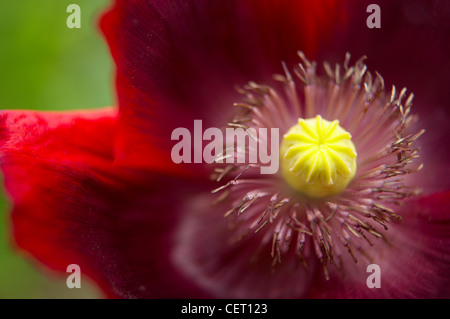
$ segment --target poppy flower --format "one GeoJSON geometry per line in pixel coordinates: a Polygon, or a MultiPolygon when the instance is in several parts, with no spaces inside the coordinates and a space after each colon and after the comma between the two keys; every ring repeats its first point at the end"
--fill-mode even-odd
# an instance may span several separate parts
{"type": "Polygon", "coordinates": [[[117,0],[100,21],[116,65],[116,88],[118,107],[86,111],[61,112],[1,111],[1,156],[6,188],[13,202],[12,223],[16,245],[53,270],[64,271],[69,264],[79,264],[82,273],[94,279],[110,298],[426,298],[449,297],[450,231],[447,125],[448,114],[449,46],[448,41],[450,8],[445,1],[380,1],[381,29],[371,29],[366,26],[368,2],[318,1],[201,1],[117,0]],[[272,137],[254,136],[271,154],[279,154],[280,170],[273,174],[261,174],[264,162],[242,163],[236,159],[249,155],[251,147],[233,147],[230,154],[215,154],[216,162],[175,163],[171,155],[175,142],[170,138],[176,128],[192,129],[196,119],[206,128],[278,128],[280,148],[272,148],[272,137]],[[379,265],[381,288],[368,288],[367,265],[379,265]],[[227,164],[226,157],[237,160],[227,164]]]}

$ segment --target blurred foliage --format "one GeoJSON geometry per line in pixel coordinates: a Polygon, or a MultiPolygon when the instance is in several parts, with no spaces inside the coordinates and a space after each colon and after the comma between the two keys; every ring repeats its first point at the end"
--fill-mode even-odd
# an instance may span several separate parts
{"type": "MultiPolygon", "coordinates": [[[[62,110],[99,107],[113,104],[114,99],[112,62],[106,44],[98,29],[98,17],[109,5],[109,0],[1,0],[0,5],[0,109],[9,109],[62,110]],[[66,25],[67,17],[71,14],[66,12],[67,6],[73,3],[81,7],[81,29],[69,29],[66,25]]],[[[23,252],[15,250],[11,236],[9,221],[10,204],[6,195],[1,195],[0,203],[0,298],[96,298],[102,296],[95,286],[91,284],[82,276],[82,289],[68,289],[66,285],[66,277],[48,272],[32,259],[23,256],[23,252]]],[[[4,194],[3,187],[0,192],[4,194]]]]}

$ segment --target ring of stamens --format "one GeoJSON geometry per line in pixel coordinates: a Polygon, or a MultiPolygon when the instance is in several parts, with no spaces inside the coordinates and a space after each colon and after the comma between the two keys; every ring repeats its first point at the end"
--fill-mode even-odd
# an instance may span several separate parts
{"type": "MultiPolygon", "coordinates": [[[[422,164],[416,167],[412,166],[413,161],[419,157],[415,142],[425,131],[409,132],[409,126],[418,119],[410,113],[414,94],[406,95],[406,88],[399,91],[393,85],[390,95],[386,95],[384,80],[376,71],[375,76],[368,71],[362,57],[353,66],[349,66],[350,54],[346,55],[343,66],[337,64],[334,70],[328,63],[324,63],[325,76],[319,76],[316,71],[317,64],[306,59],[303,53],[299,52],[301,61],[293,72],[300,81],[300,87],[283,62],[284,75],[275,75],[274,79],[282,83],[283,89],[281,94],[272,87],[251,82],[240,91],[245,97],[244,102],[235,104],[238,111],[229,127],[262,128],[278,127],[284,135],[298,118],[309,119],[318,114],[330,119],[338,119],[351,134],[358,152],[358,170],[352,177],[352,183],[340,190],[339,194],[331,198],[311,200],[292,191],[282,174],[259,175],[259,164],[217,164],[212,177],[223,184],[211,193],[220,193],[217,202],[229,203],[230,209],[224,214],[233,226],[236,241],[253,234],[261,241],[260,247],[271,246],[270,253],[273,258],[272,266],[293,255],[305,268],[309,266],[304,253],[307,249],[312,250],[323,266],[324,275],[328,278],[328,264],[342,271],[343,258],[349,258],[356,263],[360,257],[371,259],[369,248],[375,239],[388,242],[386,234],[389,223],[401,220],[395,210],[405,198],[418,194],[420,190],[404,185],[403,176],[422,169],[422,164]]],[[[235,149],[235,157],[246,155],[247,149],[235,149]]]]}

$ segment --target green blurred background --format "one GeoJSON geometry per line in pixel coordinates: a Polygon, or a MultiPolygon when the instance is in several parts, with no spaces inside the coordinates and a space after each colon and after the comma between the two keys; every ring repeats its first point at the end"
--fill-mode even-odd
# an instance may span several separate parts
{"type": "MultiPolygon", "coordinates": [[[[110,0],[0,0],[0,109],[9,109],[62,110],[99,107],[113,104],[114,99],[113,86],[113,65],[106,45],[99,31],[98,24],[98,17],[110,4],[110,0]],[[66,24],[67,17],[71,14],[65,11],[69,4],[78,4],[81,9],[81,29],[69,29],[66,24]]],[[[13,248],[9,226],[9,218],[10,204],[2,186],[0,200],[0,298],[98,298],[102,296],[96,287],[82,277],[82,289],[69,289],[66,285],[66,277],[49,272],[22,253],[13,248]]]]}

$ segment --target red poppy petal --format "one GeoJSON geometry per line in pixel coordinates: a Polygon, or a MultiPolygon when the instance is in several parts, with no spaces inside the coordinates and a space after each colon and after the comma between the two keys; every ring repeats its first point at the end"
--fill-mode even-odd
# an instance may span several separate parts
{"type": "Polygon", "coordinates": [[[401,223],[390,228],[387,233],[388,239],[392,244],[392,248],[386,245],[377,254],[371,262],[365,260],[362,265],[357,265],[358,269],[343,278],[336,275],[328,282],[319,279],[312,294],[313,298],[449,298],[450,268],[450,192],[439,193],[409,201],[402,209],[404,217],[401,223]],[[366,272],[366,266],[372,263],[380,266],[381,288],[369,288],[366,283],[367,279],[374,271],[366,272]]]}
{"type": "Polygon", "coordinates": [[[355,1],[348,9],[348,22],[346,27],[336,28],[335,39],[339,44],[331,50],[321,50],[320,55],[321,59],[341,62],[346,51],[351,53],[355,60],[364,55],[368,55],[367,64],[369,69],[380,73],[384,78],[387,90],[390,91],[393,84],[397,87],[397,93],[404,87],[408,89],[405,100],[412,91],[414,98],[411,112],[420,116],[416,125],[417,131],[424,128],[426,132],[418,141],[421,146],[421,159],[424,163],[424,169],[413,177],[416,185],[425,188],[427,193],[447,190],[450,186],[450,180],[439,176],[450,175],[450,167],[447,163],[450,152],[447,124],[450,117],[450,109],[448,105],[450,98],[448,87],[450,80],[450,61],[447,56],[450,51],[450,3],[446,1],[401,0],[397,1],[381,0],[375,2],[380,6],[381,16],[381,29],[369,29],[366,25],[366,20],[370,14],[365,11],[373,1],[355,1]]]}
{"type": "Polygon", "coordinates": [[[85,203],[73,202],[75,193],[83,193],[85,180],[83,176],[87,174],[94,180],[106,163],[112,163],[112,142],[111,135],[116,119],[116,111],[110,108],[98,111],[57,113],[42,113],[23,111],[1,111],[0,116],[0,146],[1,162],[6,188],[12,199],[14,209],[12,217],[14,234],[17,245],[29,252],[51,268],[65,271],[67,266],[73,263],[89,265],[83,269],[104,286],[104,278],[92,269],[92,265],[86,263],[77,251],[68,249],[73,238],[67,236],[65,223],[67,220],[52,219],[52,214],[65,214],[61,207],[60,199],[73,204],[72,212],[77,209],[80,216],[95,199],[84,194],[85,203]],[[109,134],[98,134],[97,129],[104,132],[109,134]]]}
{"type": "Polygon", "coordinates": [[[306,258],[310,267],[306,272],[296,256],[283,256],[283,262],[274,264],[274,259],[271,254],[272,246],[272,237],[267,241],[267,234],[272,235],[264,230],[256,234],[251,231],[241,238],[242,234],[234,231],[236,224],[223,216],[229,208],[229,202],[214,203],[217,198],[209,192],[204,192],[192,197],[183,204],[184,213],[177,227],[173,232],[175,247],[173,255],[174,264],[187,276],[193,279],[204,289],[210,292],[214,298],[304,298],[308,296],[318,267],[316,259],[312,258],[313,252],[308,250],[306,258]]]}
{"type": "Polygon", "coordinates": [[[300,49],[313,52],[317,45],[318,38],[326,42],[326,35],[335,25],[339,16],[338,1],[331,0],[319,3],[308,1],[164,1],[126,1],[118,0],[113,8],[103,18],[101,24],[117,66],[117,90],[120,109],[120,126],[117,143],[118,160],[124,161],[134,166],[153,167],[166,171],[176,171],[176,166],[167,166],[170,161],[171,133],[175,127],[191,127],[194,119],[201,119],[209,126],[224,126],[233,108],[232,103],[241,100],[234,88],[251,80],[256,81],[269,80],[274,72],[282,72],[281,61],[297,62],[296,51],[300,49]],[[148,146],[155,145],[165,160],[158,162],[152,161],[148,146]]]}
{"type": "MultiPolygon", "coordinates": [[[[42,113],[15,111],[2,112],[0,118],[0,141],[1,167],[5,176],[5,184],[14,205],[12,216],[14,237],[18,247],[28,252],[51,269],[64,272],[69,264],[80,265],[82,276],[86,275],[98,282],[109,297],[174,297],[179,294],[195,296],[195,286],[188,283],[171,268],[168,262],[167,231],[175,218],[168,209],[170,203],[165,200],[164,193],[153,189],[159,187],[167,191],[169,187],[162,187],[164,181],[145,179],[145,184],[132,177],[138,174],[122,170],[114,164],[113,151],[113,137],[115,132],[117,112],[112,109],[91,112],[53,113],[42,113]]],[[[169,186],[174,191],[182,184],[178,181],[169,186]]]]}

